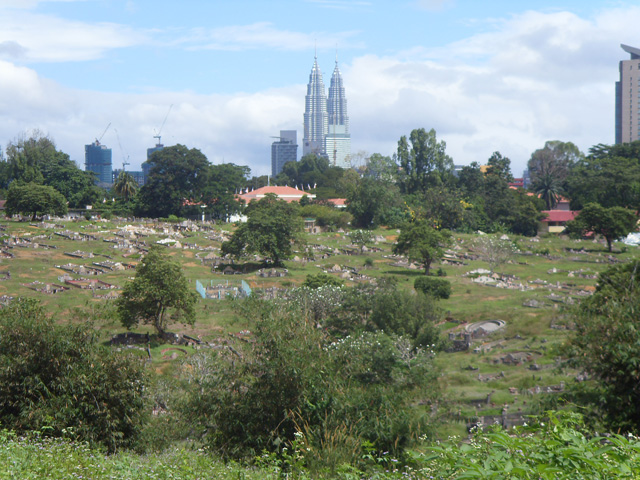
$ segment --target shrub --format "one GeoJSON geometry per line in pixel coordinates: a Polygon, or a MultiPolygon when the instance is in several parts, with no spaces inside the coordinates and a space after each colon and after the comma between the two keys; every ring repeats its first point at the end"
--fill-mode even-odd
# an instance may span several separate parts
{"type": "Polygon", "coordinates": [[[52,319],[47,317],[38,302],[32,299],[18,299],[0,311],[0,426],[20,432],[35,430],[57,437],[70,435],[93,444],[101,444],[111,451],[134,445],[143,423],[145,407],[143,396],[146,380],[142,364],[131,357],[116,353],[98,344],[95,332],[89,325],[73,326],[58,326],[52,319]]]}
{"type": "Polygon", "coordinates": [[[423,276],[416,279],[414,283],[414,290],[419,291],[438,299],[448,299],[451,294],[451,286],[450,282],[441,278],[438,278],[423,276]]]}

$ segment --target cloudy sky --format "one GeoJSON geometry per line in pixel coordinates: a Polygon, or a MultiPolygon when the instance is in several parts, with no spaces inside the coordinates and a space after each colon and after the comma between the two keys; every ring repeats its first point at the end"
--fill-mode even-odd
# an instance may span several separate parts
{"type": "Polygon", "coordinates": [[[573,141],[584,151],[594,144],[614,142],[614,83],[618,76],[618,62],[629,57],[619,48],[621,43],[640,46],[640,8],[635,1],[545,0],[291,0],[269,2],[262,0],[0,0],[0,146],[35,128],[51,136],[59,148],[84,167],[84,146],[103,134],[102,142],[112,148],[114,169],[128,157],[132,169],[139,169],[158,129],[166,146],[180,143],[201,150],[212,163],[230,162],[251,167],[254,176],[270,173],[270,144],[281,129],[296,129],[301,144],[305,93],[315,51],[327,88],[337,53],[348,100],[353,153],[393,155],[398,138],[416,128],[435,129],[456,164],[483,163],[495,150],[511,158],[514,173],[519,176],[533,150],[542,147],[547,140],[573,141]]]}

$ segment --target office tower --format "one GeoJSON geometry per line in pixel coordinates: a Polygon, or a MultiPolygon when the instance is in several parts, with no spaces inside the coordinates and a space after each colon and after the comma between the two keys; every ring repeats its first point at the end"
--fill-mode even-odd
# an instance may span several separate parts
{"type": "Polygon", "coordinates": [[[329,160],[331,165],[338,166],[344,168],[350,168],[351,144],[351,140],[349,130],[349,119],[347,113],[347,102],[342,78],[338,66],[337,58],[330,84],[327,103],[328,129],[325,138],[325,152],[329,160]]]}
{"type": "Polygon", "coordinates": [[[97,140],[89,145],[85,145],[85,171],[91,171],[96,173],[96,181],[97,185],[107,187],[112,185],[112,150],[103,145],[97,140]]]}
{"type": "Polygon", "coordinates": [[[281,130],[277,141],[272,143],[271,153],[272,175],[274,177],[280,173],[285,163],[293,161],[293,162],[297,161],[297,132],[294,130],[281,130]]]}
{"type": "Polygon", "coordinates": [[[328,125],[327,110],[327,101],[321,72],[318,66],[316,55],[314,62],[309,81],[305,98],[304,128],[303,145],[303,155],[314,153],[318,155],[324,155],[324,143],[328,125]]]}
{"type": "Polygon", "coordinates": [[[615,123],[615,144],[632,142],[640,139],[640,110],[639,106],[640,98],[640,49],[621,44],[622,49],[626,52],[630,54],[630,60],[624,60],[619,62],[620,79],[616,84],[615,123]]]}
{"type": "Polygon", "coordinates": [[[142,174],[142,183],[138,182],[142,185],[146,184],[151,170],[154,165],[154,163],[150,161],[151,156],[157,151],[163,150],[164,145],[159,142],[153,147],[147,149],[147,160],[141,164],[142,174]]]}

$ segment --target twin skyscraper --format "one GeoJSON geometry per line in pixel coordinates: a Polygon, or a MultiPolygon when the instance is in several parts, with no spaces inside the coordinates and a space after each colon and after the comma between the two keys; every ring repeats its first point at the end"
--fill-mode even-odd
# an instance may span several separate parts
{"type": "MultiPolygon", "coordinates": [[[[305,102],[303,145],[302,155],[314,154],[327,158],[330,165],[345,168],[351,167],[351,140],[349,128],[349,118],[347,114],[347,102],[341,74],[336,60],[327,97],[321,71],[315,57],[309,80],[305,102]]],[[[297,147],[295,130],[282,131],[278,141],[272,143],[272,175],[276,176],[282,169],[285,162],[295,159],[297,147]]]]}
{"type": "Polygon", "coordinates": [[[349,119],[347,113],[347,102],[341,74],[338,65],[337,58],[327,97],[320,69],[315,56],[305,99],[303,147],[303,155],[314,153],[326,157],[331,165],[346,168],[350,168],[351,150],[351,139],[349,129],[349,119]]]}

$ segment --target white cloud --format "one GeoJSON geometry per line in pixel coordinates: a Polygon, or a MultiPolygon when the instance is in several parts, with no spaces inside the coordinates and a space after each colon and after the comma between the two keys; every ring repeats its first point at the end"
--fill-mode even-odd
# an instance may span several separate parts
{"type": "Polygon", "coordinates": [[[46,62],[81,61],[100,58],[107,50],[126,47],[147,42],[148,38],[143,33],[137,32],[129,27],[111,23],[90,23],[68,20],[49,15],[36,14],[29,11],[0,10],[0,58],[19,57],[21,61],[42,61],[46,62]],[[6,46],[14,46],[10,51],[6,46]]]}
{"type": "Polygon", "coordinates": [[[200,28],[192,30],[189,34],[174,43],[183,44],[188,50],[236,50],[259,49],[274,49],[290,51],[298,51],[311,50],[316,46],[322,48],[333,48],[337,43],[343,46],[360,47],[361,43],[350,40],[358,34],[354,31],[340,32],[318,32],[304,33],[293,31],[276,29],[270,22],[259,22],[248,25],[234,25],[211,29],[200,28]]]}

